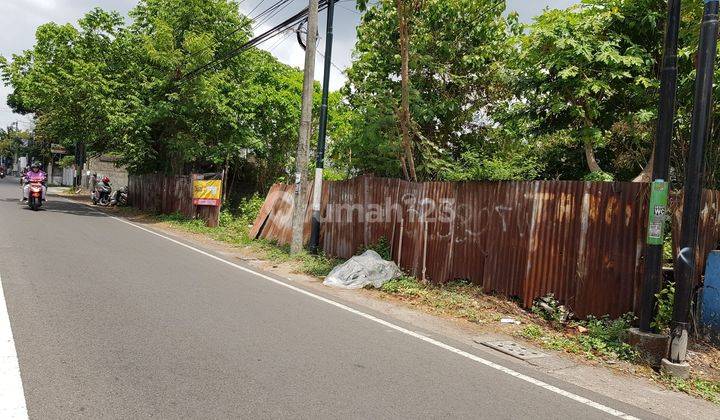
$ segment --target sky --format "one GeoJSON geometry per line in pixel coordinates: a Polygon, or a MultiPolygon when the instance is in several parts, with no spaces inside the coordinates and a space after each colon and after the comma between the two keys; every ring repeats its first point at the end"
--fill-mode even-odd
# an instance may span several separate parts
{"type": "MultiPolygon", "coordinates": [[[[0,55],[10,58],[12,54],[16,54],[33,47],[35,39],[34,35],[37,27],[51,21],[58,23],[76,22],[86,12],[95,7],[101,7],[107,10],[115,10],[126,16],[129,10],[136,4],[138,0],[2,0],[3,6],[0,15],[0,55]]],[[[355,0],[340,0],[336,5],[331,81],[330,86],[333,90],[342,86],[345,81],[342,71],[350,65],[356,34],[355,29],[360,19],[360,12],[355,9],[355,0]]],[[[302,67],[304,62],[304,53],[291,32],[286,35],[272,39],[261,45],[261,48],[268,50],[282,62],[297,67],[302,67]]],[[[555,8],[565,8],[579,0],[507,0],[508,9],[517,11],[523,21],[529,21],[546,7],[555,8]]],[[[5,102],[10,89],[0,85],[0,127],[5,127],[17,121],[21,128],[30,128],[32,124],[32,117],[13,114],[5,102]]],[[[306,6],[306,1],[294,0],[280,13],[267,22],[254,29],[256,34],[261,33],[306,6]]],[[[241,0],[241,10],[252,18],[274,2],[270,0],[241,0]]],[[[319,51],[324,52],[325,13],[321,13],[319,51]]],[[[317,55],[315,80],[322,80],[323,62],[323,55],[317,55]]]]}

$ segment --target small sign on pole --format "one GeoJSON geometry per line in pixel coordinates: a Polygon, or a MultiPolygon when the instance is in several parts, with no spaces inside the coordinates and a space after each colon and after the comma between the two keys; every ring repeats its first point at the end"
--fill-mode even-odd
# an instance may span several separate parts
{"type": "Polygon", "coordinates": [[[663,245],[665,229],[665,224],[669,217],[668,201],[669,197],[669,183],[659,180],[657,180],[651,184],[651,190],[648,227],[647,239],[647,243],[651,245],[663,245]]]}
{"type": "Polygon", "coordinates": [[[205,180],[195,179],[193,182],[193,204],[197,206],[212,206],[217,207],[221,206],[222,196],[222,180],[205,180]]]}

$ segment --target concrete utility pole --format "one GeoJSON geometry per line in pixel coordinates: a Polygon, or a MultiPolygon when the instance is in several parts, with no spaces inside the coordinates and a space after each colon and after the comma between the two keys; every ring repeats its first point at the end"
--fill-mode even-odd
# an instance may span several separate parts
{"type": "Polygon", "coordinates": [[[655,312],[656,296],[660,291],[662,280],[662,259],[666,217],[669,213],[667,209],[667,195],[669,176],[669,159],[674,127],[674,120],[676,108],[677,65],[678,37],[680,22],[680,0],[668,0],[668,15],[665,35],[663,60],[660,75],[661,82],[660,89],[659,117],[657,125],[656,136],[653,159],[652,188],[651,194],[658,200],[651,200],[651,205],[656,204],[658,208],[649,208],[650,218],[648,229],[644,276],[642,295],[640,319],[640,330],[645,333],[652,333],[651,326],[655,312]],[[664,197],[657,197],[665,192],[664,197]]]}
{"type": "Polygon", "coordinates": [[[316,165],[313,200],[312,203],[312,221],[310,243],[310,253],[317,253],[319,244],[320,226],[320,211],[322,192],[325,148],[327,127],[328,111],[329,83],[330,79],[333,36],[334,6],[336,0],[329,0],[327,12],[326,39],[323,83],[322,92],[322,102],[320,114],[318,143],[317,148],[316,165]]]}
{"type": "Polygon", "coordinates": [[[319,4],[318,0],[310,0],[309,5],[307,35],[307,47],[305,53],[305,58],[301,116],[296,163],[294,206],[292,224],[292,232],[291,253],[295,254],[302,251],[304,243],[303,238],[304,222],[307,203],[307,177],[309,154],[309,141],[312,125],[312,106],[317,34],[318,26],[318,14],[319,4]]]}
{"type": "Polygon", "coordinates": [[[661,361],[663,370],[675,376],[687,378],[689,374],[689,366],[686,361],[688,338],[688,321],[697,261],[696,249],[698,236],[698,223],[700,212],[704,163],[704,150],[711,128],[712,95],[714,68],[717,51],[718,19],[719,0],[704,0],[705,4],[700,36],[696,82],[691,134],[691,142],[685,172],[684,197],[679,254],[676,259],[675,268],[676,291],[674,301],[669,357],[661,361]]]}

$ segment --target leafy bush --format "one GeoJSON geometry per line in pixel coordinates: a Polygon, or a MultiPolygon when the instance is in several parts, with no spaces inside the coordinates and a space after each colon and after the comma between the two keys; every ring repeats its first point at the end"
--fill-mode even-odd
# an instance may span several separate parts
{"type": "Polygon", "coordinates": [[[372,250],[376,252],[385,260],[390,261],[392,258],[391,245],[387,238],[383,236],[375,243],[363,248],[361,252],[364,252],[368,250],[372,250]]]}
{"type": "Polygon", "coordinates": [[[580,325],[587,329],[587,333],[577,337],[578,342],[586,352],[595,353],[604,357],[614,358],[631,361],[635,359],[637,355],[635,351],[631,346],[624,342],[627,332],[635,318],[634,314],[627,314],[617,319],[588,317],[585,321],[579,322],[580,325]]]}
{"type": "Polygon", "coordinates": [[[75,156],[65,156],[60,159],[58,163],[61,168],[68,168],[72,167],[75,163],[75,156]]]}
{"type": "Polygon", "coordinates": [[[656,316],[654,320],[651,324],[651,327],[660,332],[666,330],[669,326],[672,318],[673,306],[675,291],[675,283],[668,283],[656,296],[656,316]]]}
{"type": "Polygon", "coordinates": [[[614,181],[613,175],[606,172],[600,171],[595,171],[597,172],[592,172],[583,177],[583,181],[602,182],[610,182],[614,181]]]}
{"type": "Polygon", "coordinates": [[[521,335],[526,338],[531,340],[535,340],[539,339],[544,336],[545,332],[543,330],[540,326],[533,324],[525,326],[521,332],[521,335]]]}
{"type": "Polygon", "coordinates": [[[388,281],[381,288],[382,291],[389,293],[410,296],[418,294],[424,287],[416,278],[408,276],[402,276],[402,277],[388,281]]]}
{"type": "Polygon", "coordinates": [[[326,277],[340,261],[322,254],[316,255],[302,254],[298,257],[302,260],[302,267],[301,271],[306,274],[317,277],[326,277]]]}
{"type": "Polygon", "coordinates": [[[250,197],[242,199],[238,207],[238,216],[244,219],[249,222],[253,222],[257,217],[258,214],[264,203],[264,198],[256,193],[250,197]]]}

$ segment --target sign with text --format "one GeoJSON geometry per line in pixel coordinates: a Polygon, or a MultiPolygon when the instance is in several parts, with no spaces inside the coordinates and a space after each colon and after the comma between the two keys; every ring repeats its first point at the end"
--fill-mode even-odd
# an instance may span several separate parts
{"type": "Polygon", "coordinates": [[[665,236],[665,228],[666,222],[669,218],[669,211],[668,207],[669,195],[669,183],[659,180],[657,180],[651,184],[651,193],[649,207],[649,214],[647,238],[647,243],[651,245],[663,245],[665,236]]]}
{"type": "Polygon", "coordinates": [[[193,180],[193,205],[210,206],[214,206],[218,207],[221,205],[222,195],[222,180],[193,180]]]}

